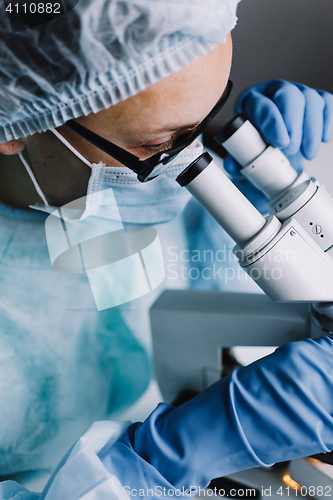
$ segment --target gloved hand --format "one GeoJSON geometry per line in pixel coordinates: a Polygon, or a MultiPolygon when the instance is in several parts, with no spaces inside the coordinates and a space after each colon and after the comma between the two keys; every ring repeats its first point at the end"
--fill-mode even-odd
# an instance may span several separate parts
{"type": "MultiPolygon", "coordinates": [[[[157,488],[153,495],[162,496],[164,488],[181,490],[174,495],[194,496],[197,488],[207,486],[211,479],[245,469],[328,451],[333,449],[333,337],[323,337],[317,340],[310,339],[285,345],[274,353],[246,367],[235,370],[231,376],[218,382],[187,403],[178,408],[164,404],[159,405],[145,422],[130,425],[108,421],[95,423],[66,454],[52,475],[41,495],[31,493],[13,481],[0,482],[0,499],[55,500],[62,498],[69,500],[107,498],[123,500],[130,496],[148,496],[147,490],[157,488]],[[192,494],[185,493],[190,489],[192,494]]],[[[166,491],[166,497],[173,494],[166,491]]]]}
{"type": "Polygon", "coordinates": [[[278,349],[272,354],[248,366],[235,370],[232,375],[219,381],[193,399],[178,408],[161,403],[143,423],[132,424],[120,439],[102,458],[103,465],[118,477],[123,486],[127,486],[129,494],[131,489],[165,488],[190,489],[207,486],[212,479],[252,467],[269,466],[274,463],[332,450],[333,446],[333,337],[323,337],[317,340],[309,339],[288,344],[278,349]]]}
{"type": "MultiPolygon", "coordinates": [[[[272,80],[252,87],[241,94],[235,106],[235,112],[244,114],[258,130],[266,141],[273,146],[281,149],[288,158],[294,168],[299,172],[302,168],[303,159],[313,160],[317,154],[321,142],[329,142],[333,137],[333,95],[325,91],[312,89],[302,84],[289,82],[282,80],[272,80]]],[[[231,175],[235,183],[258,209],[264,210],[264,198],[260,191],[253,187],[239,173],[240,167],[235,160],[228,156],[224,162],[224,167],[231,175]]]]}

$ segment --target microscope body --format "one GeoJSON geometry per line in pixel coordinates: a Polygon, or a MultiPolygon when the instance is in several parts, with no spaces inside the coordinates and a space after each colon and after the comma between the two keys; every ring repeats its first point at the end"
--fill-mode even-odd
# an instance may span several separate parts
{"type": "MultiPolygon", "coordinates": [[[[176,389],[188,388],[202,390],[209,375],[220,377],[223,352],[218,358],[219,368],[214,370],[214,359],[216,364],[216,350],[239,345],[278,345],[308,337],[315,338],[333,332],[333,200],[317,180],[309,177],[306,172],[298,174],[281,151],[266,144],[252,124],[241,117],[236,117],[216,138],[242,167],[241,173],[266,195],[270,213],[265,219],[236,187],[206,152],[184,170],[177,179],[209,212],[236,243],[234,251],[240,265],[248,274],[275,303],[260,295],[226,293],[207,296],[205,304],[203,297],[187,292],[182,304],[179,296],[164,294],[152,312],[152,325],[165,328],[164,337],[173,348],[169,361],[165,347],[167,343],[155,336],[154,345],[158,379],[166,395],[176,393],[176,389]],[[170,298],[177,303],[171,315],[172,328],[167,324],[166,311],[170,312],[170,298]],[[182,335],[185,330],[192,332],[190,336],[182,335]],[[174,341],[170,342],[170,330],[174,336],[174,341]],[[207,313],[209,313],[209,329],[207,329],[207,313]],[[182,361],[190,359],[193,366],[182,361]],[[167,308],[162,302],[167,300],[167,308]]],[[[269,478],[269,484],[286,484],[286,477],[297,482],[303,490],[309,484],[325,485],[331,492],[332,478],[318,472],[317,467],[304,458],[291,462],[283,477],[279,478],[275,470],[269,478]]],[[[265,480],[257,469],[238,473],[228,478],[256,486],[265,480]]]]}
{"type": "Polygon", "coordinates": [[[241,266],[269,297],[276,301],[301,301],[314,302],[333,301],[333,201],[316,179],[311,178],[304,172],[298,175],[281,151],[266,144],[251,123],[241,117],[232,120],[215,139],[242,165],[242,174],[264,193],[271,211],[266,219],[254,208],[215,164],[209,154],[205,153],[191,164],[176,180],[187,188],[205,207],[236,242],[234,252],[241,266]]]}

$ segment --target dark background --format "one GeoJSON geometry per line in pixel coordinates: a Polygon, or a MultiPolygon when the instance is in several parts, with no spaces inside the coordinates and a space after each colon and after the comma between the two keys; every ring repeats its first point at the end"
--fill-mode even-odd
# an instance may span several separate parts
{"type": "MultiPolygon", "coordinates": [[[[233,31],[234,53],[231,77],[234,82],[234,88],[229,102],[219,116],[217,121],[219,125],[227,122],[233,116],[232,105],[241,90],[256,83],[274,78],[279,78],[301,82],[316,88],[321,88],[333,93],[333,0],[242,0],[239,5],[237,13],[238,17],[237,27],[233,31]]],[[[218,126],[215,121],[214,128],[218,126]]]]}

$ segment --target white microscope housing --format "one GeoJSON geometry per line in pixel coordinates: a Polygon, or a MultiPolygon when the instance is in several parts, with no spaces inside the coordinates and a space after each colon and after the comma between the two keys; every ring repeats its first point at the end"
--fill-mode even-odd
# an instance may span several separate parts
{"type": "Polygon", "coordinates": [[[298,174],[280,150],[266,144],[252,124],[239,115],[226,126],[216,139],[242,166],[241,173],[266,195],[268,204],[271,209],[269,216],[265,219],[234,185],[224,173],[213,161],[212,157],[206,152],[189,165],[177,178],[178,183],[185,188],[203,205],[234,240],[236,244],[234,251],[241,266],[269,297],[276,301],[291,301],[326,302],[333,301],[333,200],[319,183],[304,172],[298,174]]]}

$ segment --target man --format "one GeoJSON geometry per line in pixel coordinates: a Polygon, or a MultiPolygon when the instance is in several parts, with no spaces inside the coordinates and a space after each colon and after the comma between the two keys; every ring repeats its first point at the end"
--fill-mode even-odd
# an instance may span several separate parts
{"type": "MultiPolygon", "coordinates": [[[[231,35],[237,2],[213,2],[209,5],[162,2],[120,2],[83,0],[59,22],[10,35],[9,23],[3,15],[3,46],[0,137],[1,167],[2,285],[2,400],[5,404],[0,432],[2,453],[1,474],[52,466],[91,423],[112,414],[135,401],[149,383],[149,341],[142,315],[115,308],[97,313],[85,275],[58,274],[51,268],[45,240],[45,218],[44,213],[110,186],[114,192],[123,222],[168,225],[173,239],[178,237],[173,225],[189,199],[173,179],[199,152],[195,141],[170,164],[162,175],[144,184],[137,181],[131,171],[66,126],[71,119],[141,159],[167,151],[202,122],[225,92],[231,65],[231,35]],[[95,187],[96,171],[103,181],[95,187]],[[120,196],[124,185],[127,189],[125,198],[120,196]],[[167,177],[171,182],[158,187],[167,177]]],[[[110,421],[96,423],[65,456],[44,493],[45,498],[95,498],[124,497],[124,491],[158,487],[188,491],[191,486],[205,486],[214,476],[333,449],[332,421],[332,338],[324,337],[320,340],[293,344],[212,387],[177,410],[168,405],[159,405],[144,423],[131,426],[110,421]]],[[[289,153],[307,153],[306,143],[315,149],[323,136],[326,141],[331,131],[330,96],[279,81],[263,87],[255,100],[250,94],[242,102],[254,111],[256,125],[268,131],[262,118],[269,107],[271,142],[283,139],[281,147],[295,146],[289,153]],[[322,114],[320,139],[306,132],[314,120],[303,111],[313,107],[322,114]],[[283,105],[292,95],[298,97],[292,120],[283,105]]],[[[20,487],[4,482],[3,493],[10,499],[20,487]]]]}

